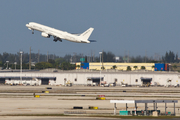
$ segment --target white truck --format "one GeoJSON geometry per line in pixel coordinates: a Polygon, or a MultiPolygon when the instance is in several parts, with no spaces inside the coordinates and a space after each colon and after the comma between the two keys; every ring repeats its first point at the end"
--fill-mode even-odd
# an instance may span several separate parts
{"type": "Polygon", "coordinates": [[[22,84],[27,86],[28,85],[29,85],[33,86],[40,85],[40,81],[36,78],[31,79],[33,80],[24,80],[23,79],[22,84]]]}
{"type": "Polygon", "coordinates": [[[56,81],[52,80],[49,80],[49,85],[56,85],[56,81]]]}
{"type": "Polygon", "coordinates": [[[31,79],[33,80],[22,80],[22,81],[18,79],[19,80],[5,80],[5,84],[10,85],[20,85],[21,84],[26,86],[29,85],[35,86],[36,85],[40,85],[40,81],[36,78],[31,79]]]}

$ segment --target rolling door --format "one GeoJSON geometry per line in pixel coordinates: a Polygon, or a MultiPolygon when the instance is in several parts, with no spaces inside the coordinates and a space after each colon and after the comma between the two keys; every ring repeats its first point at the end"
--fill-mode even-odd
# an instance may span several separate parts
{"type": "Polygon", "coordinates": [[[5,78],[0,78],[0,84],[5,84],[5,78]]]}
{"type": "Polygon", "coordinates": [[[49,83],[49,79],[41,79],[42,83],[41,81],[41,85],[48,85],[49,83]]]}

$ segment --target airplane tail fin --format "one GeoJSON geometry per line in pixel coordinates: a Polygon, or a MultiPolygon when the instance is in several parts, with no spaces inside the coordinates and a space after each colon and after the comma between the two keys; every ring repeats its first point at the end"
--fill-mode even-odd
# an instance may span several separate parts
{"type": "Polygon", "coordinates": [[[94,29],[95,28],[90,28],[81,34],[80,35],[81,38],[85,40],[89,40],[88,39],[93,31],[94,29]]]}

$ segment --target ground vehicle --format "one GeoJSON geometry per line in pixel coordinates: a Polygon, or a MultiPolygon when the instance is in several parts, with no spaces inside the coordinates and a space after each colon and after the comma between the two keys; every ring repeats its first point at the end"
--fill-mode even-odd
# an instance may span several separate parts
{"type": "Polygon", "coordinates": [[[33,80],[5,80],[5,84],[10,85],[21,85],[21,84],[25,86],[30,85],[35,86],[36,85],[40,85],[40,81],[36,78],[31,79],[33,80]]]}
{"type": "Polygon", "coordinates": [[[121,86],[123,87],[127,87],[129,85],[127,83],[121,82],[121,86]]]}
{"type": "Polygon", "coordinates": [[[109,84],[105,84],[104,87],[109,87],[109,84]]]}
{"type": "Polygon", "coordinates": [[[56,85],[56,82],[53,80],[49,80],[49,85],[56,85]]]}
{"type": "Polygon", "coordinates": [[[179,84],[175,84],[174,87],[179,87],[179,84]]]}

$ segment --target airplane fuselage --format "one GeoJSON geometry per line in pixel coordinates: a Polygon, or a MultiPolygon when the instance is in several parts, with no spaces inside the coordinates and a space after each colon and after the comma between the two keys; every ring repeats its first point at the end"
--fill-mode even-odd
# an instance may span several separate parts
{"type": "MultiPolygon", "coordinates": [[[[61,39],[67,40],[72,42],[83,43],[89,43],[91,42],[87,40],[89,39],[85,39],[84,40],[83,35],[79,35],[71,34],[65,31],[58,30],[54,28],[49,27],[44,25],[33,22],[28,23],[30,24],[26,24],[26,27],[29,27],[27,28],[33,31],[36,30],[42,32],[41,36],[42,35],[43,37],[50,38],[48,37],[53,36],[55,38],[60,39],[58,40],[62,41],[61,39]]],[[[89,31],[91,32],[90,35],[92,33],[93,29],[94,28],[90,28],[90,30],[88,31],[86,32],[90,32],[89,31]]]]}

